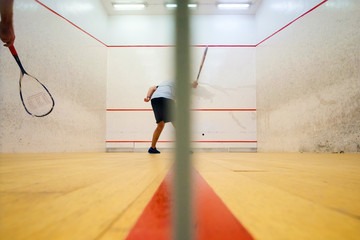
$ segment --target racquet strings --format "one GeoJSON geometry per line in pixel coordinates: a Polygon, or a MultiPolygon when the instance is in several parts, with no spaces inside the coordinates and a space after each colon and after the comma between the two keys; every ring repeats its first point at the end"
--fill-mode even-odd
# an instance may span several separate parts
{"type": "Polygon", "coordinates": [[[19,85],[20,95],[21,99],[26,111],[33,116],[40,117],[48,115],[53,109],[54,105],[54,101],[50,93],[44,85],[38,80],[34,77],[26,73],[21,73],[19,85]]]}

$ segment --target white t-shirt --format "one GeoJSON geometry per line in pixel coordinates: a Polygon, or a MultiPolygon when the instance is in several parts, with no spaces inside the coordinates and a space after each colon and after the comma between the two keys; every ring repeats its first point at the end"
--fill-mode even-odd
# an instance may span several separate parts
{"type": "Polygon", "coordinates": [[[175,95],[175,91],[174,86],[175,88],[174,82],[170,81],[165,81],[158,85],[156,90],[153,94],[151,98],[151,99],[158,98],[164,98],[173,99],[174,101],[175,95]]]}

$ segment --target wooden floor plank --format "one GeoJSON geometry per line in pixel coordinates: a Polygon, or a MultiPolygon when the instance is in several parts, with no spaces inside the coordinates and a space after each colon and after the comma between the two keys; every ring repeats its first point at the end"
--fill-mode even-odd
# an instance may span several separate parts
{"type": "MultiPolygon", "coordinates": [[[[96,239],[101,240],[124,239],[163,179],[172,164],[172,154],[150,155],[146,153],[60,153],[56,154],[0,154],[0,239],[75,239],[96,239]]],[[[257,239],[358,239],[360,232],[360,154],[292,154],[238,153],[194,153],[193,158],[195,167],[246,229],[257,239]]]]}
{"type": "Polygon", "coordinates": [[[351,155],[311,154],[307,155],[295,154],[254,154],[219,153],[211,155],[199,153],[195,160],[195,164],[198,170],[233,212],[256,239],[357,239],[360,234],[360,221],[356,212],[359,207],[360,175],[359,167],[360,161],[358,154],[351,155]]]}
{"type": "Polygon", "coordinates": [[[6,174],[1,176],[0,183],[1,188],[0,207],[1,214],[0,219],[0,239],[94,239],[111,224],[116,217],[127,209],[130,204],[157,178],[159,174],[168,168],[169,161],[165,155],[161,158],[153,158],[147,154],[107,154],[77,155],[62,154],[54,155],[54,159],[43,160],[37,161],[36,155],[31,155],[29,160],[25,157],[12,163],[7,160],[5,156],[1,156],[1,170],[6,174]]]}

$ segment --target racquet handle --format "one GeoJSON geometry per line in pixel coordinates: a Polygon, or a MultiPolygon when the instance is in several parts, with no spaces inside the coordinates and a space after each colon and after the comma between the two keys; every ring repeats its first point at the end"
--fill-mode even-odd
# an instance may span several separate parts
{"type": "Polygon", "coordinates": [[[14,56],[18,55],[14,46],[15,45],[13,45],[9,47],[9,49],[12,55],[14,56]]]}
{"type": "Polygon", "coordinates": [[[14,45],[13,45],[9,47],[9,49],[11,53],[16,61],[18,65],[19,66],[22,73],[22,74],[26,74],[26,72],[22,65],[17,53],[15,49],[14,45]]]}

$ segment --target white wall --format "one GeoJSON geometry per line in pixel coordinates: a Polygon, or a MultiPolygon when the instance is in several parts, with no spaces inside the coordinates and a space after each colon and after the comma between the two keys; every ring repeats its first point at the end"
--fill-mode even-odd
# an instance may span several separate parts
{"type": "MultiPolygon", "coordinates": [[[[149,87],[174,78],[174,71],[173,67],[174,47],[110,47],[109,52],[109,58],[107,98],[107,109],[151,109],[150,103],[144,103],[143,100],[149,87]]],[[[199,87],[194,91],[193,100],[194,108],[206,109],[243,108],[252,109],[256,108],[255,77],[255,48],[242,48],[210,47],[208,53],[201,77],[199,87]]],[[[198,111],[193,113],[193,141],[256,141],[256,112],[206,112],[198,111]]],[[[111,41],[109,45],[174,45],[173,38],[174,21],[172,16],[120,16],[118,17],[110,17],[111,41]]],[[[251,16],[192,16],[192,44],[241,45],[255,44],[255,18],[251,16]]],[[[113,148],[143,148],[148,147],[150,143],[135,143],[131,141],[150,141],[156,125],[152,111],[107,111],[107,141],[130,141],[129,143],[108,143],[106,147],[113,148]]],[[[197,143],[195,147],[208,148],[217,148],[238,147],[255,148],[257,143],[197,143]]],[[[192,47],[192,75],[195,80],[205,48],[192,47]]],[[[172,141],[174,130],[169,123],[160,137],[160,141],[172,141]]],[[[167,147],[172,145],[168,143],[160,143],[159,147],[167,147]]]]}
{"type": "MultiPolygon", "coordinates": [[[[45,82],[55,97],[56,104],[55,111],[49,116],[43,119],[32,118],[26,115],[18,98],[17,83],[19,72],[15,63],[6,48],[0,48],[1,120],[1,152],[82,151],[100,151],[105,148],[104,140],[150,141],[155,122],[151,111],[107,112],[105,121],[105,108],[150,109],[150,105],[142,101],[148,87],[173,77],[173,47],[133,47],[119,48],[114,45],[173,45],[174,20],[172,16],[131,16],[107,17],[103,11],[101,3],[95,0],[69,1],[42,0],[46,5],[111,47],[107,49],[100,43],[34,1],[18,0],[15,4],[16,47],[27,70],[45,82]]],[[[297,21],[256,48],[240,48],[210,47],[198,88],[193,93],[193,106],[198,109],[223,108],[258,108],[259,112],[195,111],[193,115],[193,141],[221,141],[256,140],[256,121],[261,151],[359,151],[359,90],[359,46],[359,3],[354,0],[330,0],[325,4],[297,21]]],[[[318,0],[264,0],[257,16],[192,16],[192,44],[207,45],[255,45],[322,1],[318,0]]],[[[196,76],[204,48],[193,47],[192,64],[192,76],[196,76]]],[[[198,143],[197,147],[256,147],[255,143],[219,143],[207,144],[198,143]]],[[[149,143],[107,143],[106,147],[148,147],[149,143]]],[[[167,127],[160,140],[172,140],[173,128],[167,127]]]]}
{"type": "Polygon", "coordinates": [[[292,21],[308,11],[323,1],[324,0],[263,0],[256,14],[256,31],[257,43],[258,43],[271,35],[292,21]]]}
{"type": "Polygon", "coordinates": [[[40,0],[40,2],[44,4],[48,7],[76,25],[96,38],[105,43],[107,43],[109,39],[108,17],[102,4],[99,0],[60,0],[40,0]]]}
{"type": "MultiPolygon", "coordinates": [[[[123,15],[121,16],[113,16],[109,17],[109,33],[110,37],[108,45],[163,45],[174,44],[174,34],[175,26],[174,17],[170,15],[154,15],[142,16],[138,15],[132,16],[123,15]]],[[[242,16],[240,15],[199,15],[191,17],[192,44],[254,44],[256,40],[255,23],[255,17],[251,15],[242,16]]]]}
{"type": "MultiPolygon", "coordinates": [[[[262,44],[257,49],[257,58],[256,71],[257,79],[258,137],[259,141],[258,146],[259,151],[314,152],[360,152],[360,67],[360,3],[356,0],[329,0],[329,1],[262,44]]],[[[280,3],[293,2],[293,1],[278,1],[280,3]]]]}
{"type": "Polygon", "coordinates": [[[26,70],[45,84],[51,92],[55,100],[55,110],[45,118],[34,118],[27,114],[21,104],[18,88],[19,68],[7,48],[0,46],[0,152],[46,152],[79,151],[105,151],[105,114],[107,62],[107,49],[102,45],[34,1],[22,0],[16,0],[14,8],[14,19],[16,35],[15,46],[26,70]]]}
{"type": "Polygon", "coordinates": [[[143,44],[155,45],[174,44],[174,32],[175,26],[173,17],[170,15],[159,16],[155,15],[148,16],[134,15],[135,16],[127,15],[123,15],[121,16],[113,16],[109,17],[109,40],[108,45],[145,45],[143,44]]]}
{"type": "Polygon", "coordinates": [[[215,44],[223,45],[221,44],[236,45],[249,45],[256,44],[256,21],[254,15],[198,15],[196,16],[192,16],[191,20],[192,38],[192,44],[215,44]]]}

